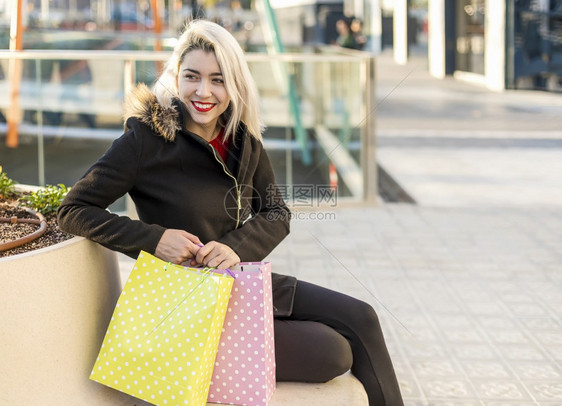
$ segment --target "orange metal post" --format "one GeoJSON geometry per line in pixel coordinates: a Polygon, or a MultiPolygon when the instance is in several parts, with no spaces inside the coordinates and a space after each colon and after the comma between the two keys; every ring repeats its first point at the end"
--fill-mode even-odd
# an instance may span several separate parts
{"type": "MultiPolygon", "coordinates": [[[[155,51],[161,51],[162,49],[161,43],[162,23],[160,18],[159,9],[159,0],[151,0],[151,6],[153,14],[154,22],[154,31],[156,35],[155,43],[154,48],[155,51]]],[[[162,69],[162,63],[158,61],[156,64],[156,66],[159,74],[162,69]]]]}
{"type": "MultiPolygon", "coordinates": [[[[8,130],[6,140],[6,147],[15,148],[18,146],[18,126],[20,119],[20,111],[19,100],[20,86],[22,74],[22,59],[11,58],[9,62],[10,92],[10,105],[7,114],[7,124],[8,130]]],[[[17,51],[22,50],[22,0],[13,0],[13,11],[10,32],[10,51],[17,51]]]]}
{"type": "Polygon", "coordinates": [[[160,17],[159,9],[158,5],[159,1],[157,0],[151,0],[151,5],[153,13],[154,21],[154,31],[157,36],[154,50],[157,51],[161,51],[161,43],[160,36],[162,32],[162,23],[160,17]]]}

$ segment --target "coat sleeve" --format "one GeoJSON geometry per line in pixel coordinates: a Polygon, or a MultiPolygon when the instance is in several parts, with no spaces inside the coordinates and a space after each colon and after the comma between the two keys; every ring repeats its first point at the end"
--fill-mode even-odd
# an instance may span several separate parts
{"type": "Polygon", "coordinates": [[[108,150],[86,173],[71,189],[58,210],[58,224],[61,229],[71,234],[85,237],[106,247],[134,257],[142,250],[153,253],[165,229],[161,226],[149,224],[112,213],[107,210],[108,206],[129,192],[135,183],[140,157],[140,153],[142,146],[133,131],[129,131],[115,141],[108,150]]]}
{"type": "MultiPolygon", "coordinates": [[[[252,188],[253,196],[248,196],[243,200],[252,202],[252,217],[236,229],[223,236],[218,241],[229,246],[236,252],[243,262],[248,261],[260,261],[268,255],[288,234],[290,230],[290,218],[291,214],[275,181],[274,172],[269,159],[265,150],[260,147],[258,164],[254,173],[252,181],[252,188]]],[[[243,209],[243,213],[248,212],[243,209]]]]}

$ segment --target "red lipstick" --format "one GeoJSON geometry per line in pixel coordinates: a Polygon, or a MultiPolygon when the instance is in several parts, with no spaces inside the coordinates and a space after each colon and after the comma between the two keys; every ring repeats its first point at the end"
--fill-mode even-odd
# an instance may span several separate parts
{"type": "Polygon", "coordinates": [[[213,103],[209,103],[201,102],[191,101],[192,106],[199,112],[207,112],[211,110],[211,109],[215,107],[215,104],[213,103]]]}

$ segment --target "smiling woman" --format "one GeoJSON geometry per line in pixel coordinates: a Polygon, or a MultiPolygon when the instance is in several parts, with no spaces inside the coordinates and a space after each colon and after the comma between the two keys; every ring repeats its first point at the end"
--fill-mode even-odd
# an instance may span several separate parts
{"type": "MultiPolygon", "coordinates": [[[[59,223],[62,228],[135,258],[142,249],[167,262],[227,269],[241,262],[260,262],[289,234],[290,212],[276,183],[272,166],[262,141],[258,94],[241,47],[227,30],[214,23],[197,20],[188,24],[162,74],[152,88],[141,85],[129,95],[126,105],[125,132],[72,189],[59,210],[59,223]],[[135,220],[109,213],[105,208],[127,192],[135,203],[139,219],[135,220]]],[[[272,277],[276,374],[278,380],[308,382],[325,382],[345,373],[350,369],[365,387],[371,405],[403,405],[402,399],[377,315],[370,305],[354,298],[299,280],[291,276],[274,273],[272,277]]]]}
{"type": "Polygon", "coordinates": [[[190,118],[186,126],[187,130],[197,134],[208,141],[212,141],[219,134],[221,126],[217,126],[218,119],[228,109],[230,98],[225,87],[223,77],[214,52],[197,49],[189,52],[185,55],[179,69],[178,78],[178,92],[181,99],[186,105],[190,118]]]}

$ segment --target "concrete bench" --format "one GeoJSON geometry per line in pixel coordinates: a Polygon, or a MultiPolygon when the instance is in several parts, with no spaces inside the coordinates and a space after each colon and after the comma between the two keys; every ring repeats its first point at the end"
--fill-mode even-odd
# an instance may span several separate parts
{"type": "MultiPolygon", "coordinates": [[[[369,406],[367,395],[362,385],[352,374],[348,372],[326,383],[308,383],[286,382],[278,382],[277,387],[268,406],[369,406]]],[[[128,402],[119,403],[119,406],[151,406],[151,404],[141,401],[136,400],[132,403],[128,402]]],[[[207,403],[207,406],[217,406],[220,404],[214,403],[207,403]]]]}
{"type": "Polygon", "coordinates": [[[361,383],[350,373],[346,373],[326,383],[319,384],[288,382],[279,382],[270,402],[268,406],[368,406],[368,401],[366,393],[361,383]]]}

